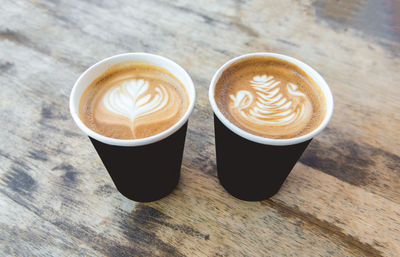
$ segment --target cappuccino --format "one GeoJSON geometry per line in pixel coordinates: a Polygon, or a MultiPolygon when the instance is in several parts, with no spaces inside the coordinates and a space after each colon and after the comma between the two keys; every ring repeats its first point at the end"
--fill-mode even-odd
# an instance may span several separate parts
{"type": "Polygon", "coordinates": [[[159,133],[167,129],[179,121],[185,113],[189,105],[189,98],[185,88],[179,80],[166,70],[148,63],[135,61],[126,61],[111,67],[104,73],[91,83],[89,87],[84,92],[80,100],[79,111],[79,115],[84,124],[92,130],[104,136],[120,139],[134,139],[148,137],[159,133]]]}
{"type": "Polygon", "coordinates": [[[215,86],[215,101],[222,114],[232,123],[238,127],[252,134],[268,138],[275,138],[279,139],[292,138],[307,134],[317,128],[323,120],[326,110],[323,96],[315,82],[301,69],[292,63],[274,57],[264,56],[253,56],[238,61],[230,65],[221,75],[215,86]]]}

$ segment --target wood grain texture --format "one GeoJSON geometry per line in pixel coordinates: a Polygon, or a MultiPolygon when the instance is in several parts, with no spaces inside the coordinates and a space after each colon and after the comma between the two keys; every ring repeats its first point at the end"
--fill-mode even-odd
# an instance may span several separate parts
{"type": "Polygon", "coordinates": [[[245,0],[163,1],[159,0],[141,1],[16,0],[0,2],[0,12],[0,256],[319,256],[400,256],[400,103],[400,1],[372,1],[366,0],[340,1],[279,1],[245,0]],[[192,75],[197,91],[197,102],[189,124],[180,183],[171,195],[159,201],[146,204],[134,203],[118,193],[90,142],[76,127],[69,114],[68,99],[73,83],[86,68],[103,58],[123,52],[148,52],[163,55],[179,63],[192,75]],[[263,202],[243,202],[232,197],[219,185],[216,175],[212,114],[207,95],[209,81],[218,67],[235,56],[256,51],[269,51],[286,54],[300,59],[312,66],[326,79],[334,94],[335,113],[327,129],[315,138],[277,195],[263,202]]]}

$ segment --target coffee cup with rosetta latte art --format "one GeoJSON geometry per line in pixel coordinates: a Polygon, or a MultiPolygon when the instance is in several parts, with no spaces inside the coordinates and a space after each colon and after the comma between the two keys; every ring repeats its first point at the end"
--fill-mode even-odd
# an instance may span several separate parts
{"type": "Polygon", "coordinates": [[[212,79],[209,90],[209,98],[214,114],[215,139],[218,177],[221,184],[230,194],[242,200],[257,201],[267,199],[277,193],[288,175],[314,136],[324,129],[332,116],[333,108],[333,98],[330,90],[324,79],[312,68],[306,64],[294,58],[280,54],[268,53],[253,53],[234,58],[226,63],[217,71],[212,79]]]}
{"type": "Polygon", "coordinates": [[[105,59],[92,66],[79,77],[72,90],[70,98],[70,109],[73,119],[81,130],[89,137],[119,192],[131,200],[142,202],[147,202],[157,200],[169,194],[179,182],[182,157],[187,127],[188,119],[194,107],[195,93],[193,82],[185,70],[169,59],[156,55],[144,53],[127,53],[105,59]]]}

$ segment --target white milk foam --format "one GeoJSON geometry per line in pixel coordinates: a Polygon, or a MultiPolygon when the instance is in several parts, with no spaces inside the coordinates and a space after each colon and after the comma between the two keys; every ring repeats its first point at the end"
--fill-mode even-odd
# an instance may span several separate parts
{"type": "Polygon", "coordinates": [[[160,110],[167,105],[169,96],[167,91],[163,85],[160,85],[155,88],[153,95],[148,92],[149,86],[149,82],[142,79],[137,80],[135,79],[131,79],[123,82],[121,84],[111,88],[104,94],[103,101],[104,105],[110,112],[127,117],[134,123],[136,119],[151,114],[160,110]]]}
{"type": "Polygon", "coordinates": [[[251,123],[262,125],[270,125],[283,126],[291,124],[302,123],[306,120],[309,120],[312,114],[312,105],[306,94],[300,91],[298,86],[292,83],[287,83],[286,88],[287,92],[285,97],[279,85],[281,81],[273,79],[273,76],[266,75],[258,75],[253,77],[248,86],[254,90],[241,90],[229,96],[231,100],[230,107],[234,116],[241,116],[235,118],[244,119],[251,123]],[[303,98],[298,100],[296,105],[293,103],[296,98],[303,98]]]}

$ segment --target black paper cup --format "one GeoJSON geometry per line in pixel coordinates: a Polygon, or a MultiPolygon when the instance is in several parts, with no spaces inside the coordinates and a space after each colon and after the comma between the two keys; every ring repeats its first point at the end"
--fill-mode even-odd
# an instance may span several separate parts
{"type": "Polygon", "coordinates": [[[166,58],[156,55],[145,53],[127,53],[110,57],[99,62],[92,66],[81,75],[76,82],[72,90],[70,97],[70,110],[73,118],[77,125],[90,139],[119,192],[126,197],[132,200],[140,202],[148,202],[158,200],[167,195],[175,188],[179,181],[182,158],[187,128],[188,119],[193,109],[195,100],[195,89],[191,78],[185,70],[174,62],[166,58]],[[161,133],[145,138],[125,140],[107,137],[97,133],[90,129],[83,123],[79,117],[79,103],[82,95],[86,88],[97,78],[113,65],[129,60],[145,62],[165,69],[175,76],[185,87],[189,97],[189,105],[187,110],[181,119],[171,127],[161,133]]]}
{"type": "Polygon", "coordinates": [[[253,53],[240,56],[233,59],[224,64],[214,75],[210,84],[209,91],[209,100],[213,110],[214,114],[215,142],[216,150],[217,172],[220,183],[230,194],[239,199],[249,201],[259,201],[267,199],[277,193],[288,175],[314,136],[321,132],[327,125],[333,113],[333,97],[328,85],[322,77],[312,68],[306,64],[294,58],[280,54],[270,53],[253,53]],[[257,56],[269,56],[281,59],[292,63],[300,68],[312,78],[318,86],[324,98],[326,105],[326,110],[325,115],[320,125],[313,131],[305,135],[288,139],[273,139],[254,135],[241,129],[226,118],[224,116],[218,108],[214,96],[215,85],[223,72],[234,63],[245,58],[254,57],[257,56]]]}

